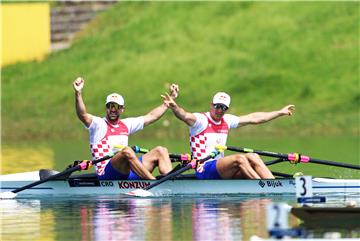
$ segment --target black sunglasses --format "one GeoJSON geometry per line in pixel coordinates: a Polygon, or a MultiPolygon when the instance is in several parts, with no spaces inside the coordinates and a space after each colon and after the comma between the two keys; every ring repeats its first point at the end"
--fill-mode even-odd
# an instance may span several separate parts
{"type": "Polygon", "coordinates": [[[222,104],[213,104],[214,108],[217,109],[222,109],[224,111],[228,110],[228,107],[222,104]]]}
{"type": "Polygon", "coordinates": [[[111,109],[113,107],[118,110],[121,108],[122,108],[124,107],[116,103],[108,103],[107,105],[106,103],[106,108],[111,109]]]}

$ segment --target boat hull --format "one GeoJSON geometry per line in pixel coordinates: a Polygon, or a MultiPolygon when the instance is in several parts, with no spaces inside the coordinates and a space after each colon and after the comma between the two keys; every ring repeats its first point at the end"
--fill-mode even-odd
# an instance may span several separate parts
{"type": "MultiPolygon", "coordinates": [[[[169,180],[151,189],[151,192],[157,195],[183,195],[222,194],[247,195],[251,194],[258,195],[294,195],[296,192],[294,179],[280,179],[270,180],[266,179],[254,180],[198,180],[191,178],[183,178],[181,179],[169,180]]],[[[63,180],[52,180],[18,193],[20,195],[25,195],[27,194],[36,195],[105,195],[124,194],[136,189],[141,189],[147,187],[155,181],[143,180],[98,180],[95,178],[86,178],[76,177],[63,180]]],[[[341,180],[321,178],[313,178],[313,192],[322,194],[329,193],[356,193],[360,194],[360,180],[341,180]]],[[[1,192],[11,191],[40,179],[39,172],[29,172],[20,174],[4,175],[0,176],[0,184],[1,192]]]]}

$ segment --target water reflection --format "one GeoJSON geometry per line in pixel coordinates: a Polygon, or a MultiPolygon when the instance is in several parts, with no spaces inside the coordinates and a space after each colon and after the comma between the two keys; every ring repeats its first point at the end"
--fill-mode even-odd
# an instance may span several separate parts
{"type": "Polygon", "coordinates": [[[41,211],[41,200],[27,200],[23,201],[13,200],[0,200],[0,225],[1,229],[0,236],[1,240],[54,240],[54,219],[53,212],[50,210],[41,211]]]}
{"type": "Polygon", "coordinates": [[[227,205],[214,199],[200,199],[195,201],[192,210],[193,240],[232,240],[236,237],[242,237],[240,215],[236,211],[238,204],[233,204],[227,205]]]}
{"type": "Polygon", "coordinates": [[[1,208],[1,220],[2,240],[27,240],[31,239],[40,240],[64,240],[68,239],[85,240],[210,240],[239,240],[256,232],[263,235],[261,227],[264,221],[259,224],[265,203],[269,201],[268,199],[261,199],[245,200],[237,198],[226,199],[208,198],[192,198],[184,197],[173,198],[139,199],[130,198],[122,199],[117,199],[105,197],[90,197],[86,199],[72,199],[0,200],[1,208]]]}
{"type": "Polygon", "coordinates": [[[141,199],[127,199],[129,200],[111,201],[112,202],[100,200],[97,204],[95,209],[92,210],[95,218],[87,220],[94,226],[94,236],[95,240],[144,240],[146,235],[146,222],[148,218],[147,212],[152,210],[151,200],[141,199]]]}
{"type": "MultiPolygon", "coordinates": [[[[267,237],[266,222],[266,205],[274,200],[267,198],[243,198],[241,199],[237,198],[223,199],[198,199],[196,200],[192,210],[193,236],[193,240],[249,240],[251,236],[255,234],[262,237],[267,237]]],[[[291,218],[293,224],[295,218],[291,218]]]]}
{"type": "MultiPolygon", "coordinates": [[[[266,227],[266,205],[271,202],[294,202],[290,199],[279,198],[237,197],[176,197],[143,199],[131,198],[125,198],[121,196],[88,196],[87,198],[79,197],[7,200],[0,200],[1,222],[1,240],[249,240],[253,234],[264,238],[268,237],[266,227]]],[[[290,226],[295,226],[299,222],[291,215],[289,222],[290,226]]]]}

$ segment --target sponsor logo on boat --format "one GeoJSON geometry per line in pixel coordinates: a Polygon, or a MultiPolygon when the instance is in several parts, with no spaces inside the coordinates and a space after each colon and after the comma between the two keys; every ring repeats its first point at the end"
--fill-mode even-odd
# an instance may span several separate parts
{"type": "Polygon", "coordinates": [[[282,185],[281,181],[277,180],[269,180],[263,181],[265,180],[259,180],[258,184],[259,184],[260,187],[264,188],[265,186],[267,187],[271,187],[275,188],[279,187],[283,187],[283,183],[282,185]]]}
{"type": "Polygon", "coordinates": [[[150,185],[150,182],[146,182],[142,181],[138,182],[130,181],[119,181],[118,184],[120,189],[132,189],[145,188],[150,185]]]}
{"type": "Polygon", "coordinates": [[[96,187],[100,186],[100,184],[99,180],[82,180],[74,179],[70,179],[68,182],[70,187],[96,187]]]}
{"type": "Polygon", "coordinates": [[[106,187],[110,187],[114,186],[113,182],[111,181],[101,181],[100,183],[102,184],[100,185],[106,187]]]}

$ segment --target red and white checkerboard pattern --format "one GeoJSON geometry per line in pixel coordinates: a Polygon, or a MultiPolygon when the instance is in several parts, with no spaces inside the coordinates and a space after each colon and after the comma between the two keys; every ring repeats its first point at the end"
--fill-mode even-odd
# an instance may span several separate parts
{"type": "Polygon", "coordinates": [[[190,137],[190,145],[193,158],[200,159],[206,156],[206,144],[207,138],[204,134],[200,134],[195,136],[190,137]]]}
{"type": "MultiPolygon", "coordinates": [[[[96,144],[90,144],[90,148],[93,159],[94,160],[101,158],[109,154],[110,150],[110,146],[108,142],[108,138],[105,138],[100,142],[96,144]]],[[[103,175],[104,173],[105,167],[109,160],[106,160],[96,164],[96,170],[98,175],[103,175]]]]}

